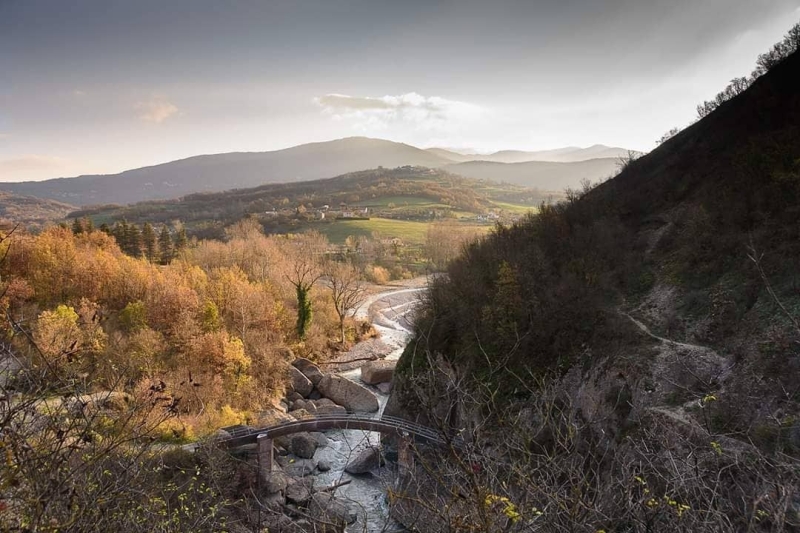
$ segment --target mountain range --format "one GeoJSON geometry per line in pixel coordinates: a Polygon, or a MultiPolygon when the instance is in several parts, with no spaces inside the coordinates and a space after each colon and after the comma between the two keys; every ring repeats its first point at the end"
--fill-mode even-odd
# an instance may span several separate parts
{"type": "Polygon", "coordinates": [[[197,156],[108,175],[87,175],[33,182],[0,183],[0,190],[81,206],[109,204],[128,204],[144,201],[176,198],[199,192],[216,192],[273,183],[286,183],[327,178],[361,170],[383,167],[415,166],[438,168],[473,178],[507,182],[545,190],[560,190],[567,186],[576,186],[584,179],[595,180],[607,177],[614,172],[618,156],[626,150],[598,145],[584,149],[573,147],[543,152],[527,152],[505,151],[487,155],[467,155],[440,149],[421,149],[410,145],[379,139],[354,137],[337,140],[306,144],[271,152],[239,152],[197,156]]]}

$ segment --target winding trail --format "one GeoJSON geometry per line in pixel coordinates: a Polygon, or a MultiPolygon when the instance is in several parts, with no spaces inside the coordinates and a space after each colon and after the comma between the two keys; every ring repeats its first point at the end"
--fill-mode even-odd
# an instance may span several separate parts
{"type": "Polygon", "coordinates": [[[638,327],[639,329],[652,338],[669,345],[695,351],[697,350],[713,354],[718,357],[721,357],[713,349],[699,345],[697,345],[675,341],[652,333],[649,327],[626,312],[620,311],[618,312],[626,317],[638,327]]]}

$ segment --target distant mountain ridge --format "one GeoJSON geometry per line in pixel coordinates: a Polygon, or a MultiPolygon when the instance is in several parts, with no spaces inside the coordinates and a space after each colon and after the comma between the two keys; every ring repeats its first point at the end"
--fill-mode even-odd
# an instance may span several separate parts
{"type": "Polygon", "coordinates": [[[619,160],[615,158],[603,158],[572,162],[531,161],[515,163],[507,163],[487,161],[470,161],[444,166],[445,170],[465,177],[503,182],[546,190],[559,191],[569,187],[578,187],[583,179],[595,182],[613,176],[619,170],[619,160]]]}
{"type": "MultiPolygon", "coordinates": [[[[594,180],[608,176],[609,161],[598,163],[563,161],[568,166],[554,166],[547,162],[540,168],[531,163],[527,167],[495,168],[478,165],[458,169],[457,164],[475,159],[445,150],[425,150],[406,144],[362,137],[353,137],[331,141],[312,143],[270,152],[239,152],[197,156],[109,175],[87,175],[34,182],[0,183],[0,190],[79,206],[113,204],[129,204],[143,201],[171,199],[199,192],[213,192],[252,187],[273,183],[289,183],[327,178],[353,172],[381,167],[390,168],[405,166],[445,168],[454,173],[465,171],[469,177],[508,182],[541,189],[561,188],[576,185],[584,178],[594,180]],[[557,179],[545,179],[550,171],[558,173],[557,179]]],[[[495,157],[497,163],[515,163],[529,157],[558,157],[565,159],[595,154],[600,158],[619,149],[598,146],[585,149],[569,148],[544,152],[499,152],[486,157],[495,157]]]]}
{"type": "Polygon", "coordinates": [[[596,159],[628,157],[630,150],[624,148],[612,147],[600,144],[596,144],[586,148],[572,146],[548,150],[536,151],[505,150],[487,154],[462,153],[457,151],[439,148],[431,148],[427,150],[437,156],[450,159],[457,162],[476,161],[484,161],[504,163],[518,163],[534,161],[549,162],[578,162],[596,159]]]}

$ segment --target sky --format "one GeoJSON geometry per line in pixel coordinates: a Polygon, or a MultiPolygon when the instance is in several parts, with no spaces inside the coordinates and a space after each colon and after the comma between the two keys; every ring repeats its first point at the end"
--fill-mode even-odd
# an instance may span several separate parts
{"type": "Polygon", "coordinates": [[[506,149],[532,150],[601,144],[648,151],[669,128],[687,126],[695,117],[697,104],[721,91],[732,77],[750,74],[758,54],[766,51],[800,20],[800,0],[424,0],[135,0],[0,0],[0,181],[33,180],[120,171],[206,153],[277,150],[299,144],[353,136],[379,137],[423,147],[446,147],[484,152],[506,149]]]}

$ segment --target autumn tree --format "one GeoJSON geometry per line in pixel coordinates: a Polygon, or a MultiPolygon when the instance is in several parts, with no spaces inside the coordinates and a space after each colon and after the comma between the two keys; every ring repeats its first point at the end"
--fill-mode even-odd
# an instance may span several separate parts
{"type": "Polygon", "coordinates": [[[362,304],[366,296],[366,287],[359,269],[351,263],[329,262],[326,266],[325,271],[336,313],[338,317],[341,334],[341,343],[345,344],[345,319],[351,312],[355,312],[362,304]]]}
{"type": "Polygon", "coordinates": [[[480,236],[481,230],[475,226],[465,227],[457,222],[448,221],[434,223],[429,226],[426,238],[425,250],[428,258],[437,270],[443,270],[447,264],[458,256],[464,245],[475,240],[480,236]]]}
{"type": "Polygon", "coordinates": [[[319,280],[323,273],[321,266],[323,256],[327,247],[327,239],[318,232],[312,231],[296,236],[287,238],[284,244],[284,251],[290,262],[286,276],[289,281],[295,289],[296,293],[298,310],[297,311],[296,332],[301,340],[305,339],[307,331],[311,324],[313,311],[310,292],[315,283],[319,280]]]}

